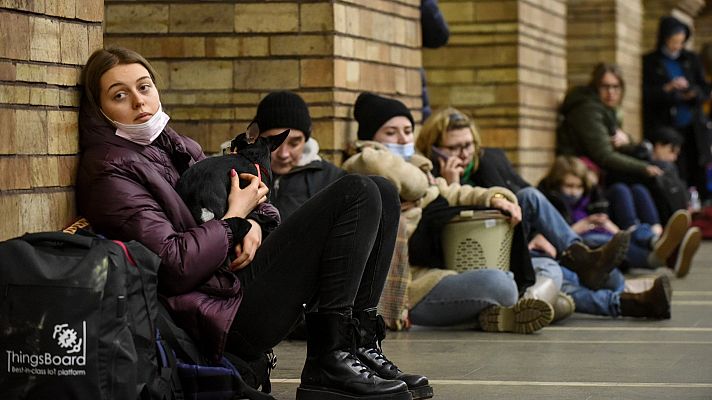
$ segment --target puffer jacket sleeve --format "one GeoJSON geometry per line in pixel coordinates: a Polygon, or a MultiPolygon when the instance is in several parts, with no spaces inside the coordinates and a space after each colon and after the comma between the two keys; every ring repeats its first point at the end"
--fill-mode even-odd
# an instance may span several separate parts
{"type": "MultiPolygon", "coordinates": [[[[188,220],[182,215],[191,215],[178,195],[170,196],[165,193],[175,193],[167,181],[145,176],[155,173],[135,166],[108,164],[100,174],[94,176],[89,185],[86,204],[94,204],[81,210],[98,232],[119,240],[137,240],[159,255],[162,261],[158,277],[164,294],[175,295],[189,292],[207,280],[226,258],[233,234],[224,221],[214,220],[196,226],[192,218],[188,220]],[[171,221],[190,221],[181,226],[175,226],[171,221]]],[[[243,236],[247,231],[234,234],[243,236]]]]}
{"type": "Polygon", "coordinates": [[[448,184],[444,178],[438,177],[435,182],[441,196],[445,198],[450,206],[461,206],[465,205],[474,206],[491,207],[490,203],[493,196],[498,193],[502,194],[506,199],[515,204],[519,204],[513,192],[506,188],[497,186],[486,188],[476,186],[464,185],[457,183],[448,184]]]}

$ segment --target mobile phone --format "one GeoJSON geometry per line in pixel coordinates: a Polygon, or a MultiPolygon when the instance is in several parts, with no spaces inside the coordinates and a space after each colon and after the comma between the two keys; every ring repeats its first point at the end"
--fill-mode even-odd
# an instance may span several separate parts
{"type": "Polygon", "coordinates": [[[431,146],[431,150],[433,154],[434,155],[446,161],[449,157],[449,155],[439,148],[435,146],[431,146]]]}

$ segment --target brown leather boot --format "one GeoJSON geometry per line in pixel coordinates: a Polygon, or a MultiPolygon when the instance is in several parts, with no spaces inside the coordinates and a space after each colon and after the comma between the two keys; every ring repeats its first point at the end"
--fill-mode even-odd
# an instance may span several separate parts
{"type": "Polygon", "coordinates": [[[620,300],[621,315],[625,316],[651,318],[652,319],[671,319],[670,307],[672,292],[669,278],[665,274],[655,279],[653,285],[650,289],[640,293],[621,293],[620,300]]]}
{"type": "Polygon", "coordinates": [[[581,242],[576,242],[567,248],[562,254],[559,263],[576,272],[581,283],[588,288],[596,290],[601,288],[608,277],[608,273],[614,268],[622,262],[626,254],[630,241],[630,232],[626,231],[620,231],[612,237],[610,241],[597,249],[593,250],[581,242]]]}

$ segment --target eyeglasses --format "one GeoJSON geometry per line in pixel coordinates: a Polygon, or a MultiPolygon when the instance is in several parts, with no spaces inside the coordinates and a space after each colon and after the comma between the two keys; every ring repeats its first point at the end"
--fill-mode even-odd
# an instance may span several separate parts
{"type": "Polygon", "coordinates": [[[450,155],[468,154],[474,150],[474,142],[470,141],[462,144],[447,146],[440,146],[443,150],[447,151],[450,155]]]}
{"type": "Polygon", "coordinates": [[[602,84],[598,86],[599,90],[606,91],[614,91],[616,92],[621,91],[622,87],[620,84],[612,85],[602,84]]]}

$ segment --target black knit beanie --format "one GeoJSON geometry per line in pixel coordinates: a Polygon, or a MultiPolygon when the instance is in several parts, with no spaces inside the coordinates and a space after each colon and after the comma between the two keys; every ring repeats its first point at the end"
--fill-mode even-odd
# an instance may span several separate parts
{"type": "Polygon", "coordinates": [[[301,130],[304,134],[307,141],[310,136],[312,128],[312,124],[307,105],[301,97],[293,92],[285,91],[279,91],[268,94],[258,105],[255,119],[261,132],[276,128],[291,128],[301,130]]]}
{"type": "Polygon", "coordinates": [[[385,98],[369,92],[363,92],[358,97],[354,105],[354,116],[358,124],[358,130],[357,135],[359,140],[372,140],[375,134],[382,125],[392,118],[398,116],[403,116],[409,119],[412,125],[415,126],[413,117],[409,109],[401,102],[395,99],[385,98]]]}

